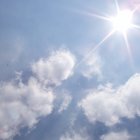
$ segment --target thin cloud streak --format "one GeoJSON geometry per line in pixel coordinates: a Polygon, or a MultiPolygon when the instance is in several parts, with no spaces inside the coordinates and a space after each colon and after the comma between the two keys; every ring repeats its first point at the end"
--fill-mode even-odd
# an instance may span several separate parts
{"type": "Polygon", "coordinates": [[[115,31],[116,30],[113,30],[107,34],[99,43],[88,51],[88,53],[86,53],[85,57],[76,64],[75,68],[76,68],[80,65],[85,61],[87,61],[88,57],[93,53],[106,41],[115,31]]]}

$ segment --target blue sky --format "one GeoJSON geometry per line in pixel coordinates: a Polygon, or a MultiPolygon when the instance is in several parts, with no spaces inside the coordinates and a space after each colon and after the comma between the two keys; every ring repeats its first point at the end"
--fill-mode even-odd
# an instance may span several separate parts
{"type": "MultiPolygon", "coordinates": [[[[22,1],[18,0],[1,0],[0,3],[0,139],[5,140],[72,140],[116,140],[120,139],[127,140],[139,140],[140,128],[140,72],[139,54],[140,50],[139,43],[140,45],[140,22],[139,18],[140,14],[140,2],[137,0],[108,0],[104,1],[100,0],[90,0],[86,1],[82,0],[73,0],[69,1],[61,0],[26,0],[22,1]],[[115,28],[110,20],[118,14],[117,7],[117,3],[120,11],[127,10],[132,11],[136,9],[133,14],[133,24],[132,28],[127,30],[125,33],[115,29],[115,32],[109,36],[106,36],[115,28]],[[125,41],[124,34],[127,36],[125,41]],[[103,19],[109,17],[109,20],[103,19]]],[[[127,25],[130,23],[124,23],[127,25]]]]}

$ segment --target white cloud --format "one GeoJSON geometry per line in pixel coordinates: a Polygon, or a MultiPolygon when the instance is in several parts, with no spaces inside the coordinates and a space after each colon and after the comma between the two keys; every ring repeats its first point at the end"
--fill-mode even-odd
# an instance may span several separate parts
{"type": "Polygon", "coordinates": [[[3,83],[0,86],[0,134],[0,139],[8,139],[12,137],[16,134],[17,134],[20,128],[27,126],[27,127],[31,127],[38,122],[39,117],[44,116],[46,116],[52,112],[53,106],[54,95],[53,95],[52,91],[48,91],[39,84],[36,79],[32,78],[31,77],[29,81],[26,85],[22,83],[17,84],[13,82],[9,82],[3,83]]]}
{"type": "Polygon", "coordinates": [[[131,136],[125,131],[123,132],[111,132],[107,134],[102,136],[101,139],[102,140],[130,140],[131,136]]]}
{"type": "Polygon", "coordinates": [[[100,88],[95,91],[90,92],[86,97],[86,98],[82,100],[79,104],[79,105],[82,109],[84,113],[90,122],[95,123],[93,122],[99,121],[104,123],[109,126],[117,123],[120,122],[120,118],[124,117],[129,118],[134,118],[136,114],[137,115],[140,116],[140,101],[139,103],[140,97],[140,74],[136,74],[130,78],[125,84],[115,89],[109,86],[107,88],[107,86],[100,88]]]}
{"type": "MultiPolygon", "coordinates": [[[[33,72],[34,72],[36,76],[30,76],[28,81],[27,83],[23,83],[21,77],[21,73],[17,73],[17,75],[16,80],[12,80],[8,82],[1,82],[0,85],[0,139],[7,140],[5,139],[10,139],[18,133],[21,128],[26,127],[30,128],[34,126],[39,120],[40,117],[46,116],[51,113],[53,108],[53,104],[55,96],[53,92],[53,88],[48,85],[48,82],[52,84],[58,85],[59,84],[64,80],[66,80],[72,73],[72,69],[74,66],[74,60],[72,55],[67,51],[58,51],[46,59],[42,59],[32,65],[33,72]]],[[[63,102],[61,107],[60,110],[61,111],[65,110],[67,106],[70,99],[69,97],[65,97],[66,101],[63,102]]]]}
{"type": "Polygon", "coordinates": [[[82,133],[79,133],[74,132],[70,133],[66,133],[65,135],[61,136],[60,140],[89,140],[89,138],[86,134],[82,133]]]}
{"type": "Polygon", "coordinates": [[[84,61],[83,65],[84,63],[83,69],[82,67],[82,72],[83,76],[84,76],[89,79],[93,77],[94,76],[98,76],[100,79],[102,76],[101,68],[102,66],[101,59],[98,53],[92,53],[92,55],[91,53],[89,57],[88,55],[88,58],[84,61]]]}
{"type": "Polygon", "coordinates": [[[72,71],[74,67],[75,63],[75,61],[74,57],[70,52],[65,50],[60,50],[62,51],[58,51],[54,53],[47,59],[41,59],[37,62],[32,65],[32,69],[35,74],[40,81],[46,84],[51,85],[57,85],[61,84],[61,81],[66,80],[71,74],[72,76],[72,71]]]}

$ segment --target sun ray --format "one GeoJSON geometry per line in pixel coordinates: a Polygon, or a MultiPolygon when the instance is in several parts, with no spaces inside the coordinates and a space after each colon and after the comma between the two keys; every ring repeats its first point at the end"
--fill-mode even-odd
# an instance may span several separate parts
{"type": "Polygon", "coordinates": [[[128,54],[130,59],[132,58],[130,46],[128,42],[128,38],[126,33],[124,31],[123,35],[126,46],[128,54]]]}
{"type": "Polygon", "coordinates": [[[138,29],[140,29],[140,26],[135,24],[131,24],[132,27],[138,29]]]}
{"type": "Polygon", "coordinates": [[[90,49],[84,58],[80,61],[79,61],[75,67],[77,67],[82,63],[88,59],[88,57],[98,49],[110,36],[112,36],[115,31],[116,30],[113,30],[107,34],[97,45],[90,49]]]}
{"type": "Polygon", "coordinates": [[[87,11],[87,15],[97,18],[103,20],[110,21],[110,18],[105,16],[94,14],[96,13],[88,13],[87,11]]]}
{"type": "Polygon", "coordinates": [[[117,14],[120,10],[120,8],[117,0],[113,0],[115,1],[115,5],[117,10],[117,14]]]}
{"type": "Polygon", "coordinates": [[[92,12],[82,11],[76,10],[77,13],[88,16],[96,18],[107,21],[110,21],[110,18],[106,16],[100,15],[92,12]]]}
{"type": "Polygon", "coordinates": [[[123,35],[126,46],[128,54],[129,60],[131,67],[132,68],[134,69],[134,64],[132,55],[131,50],[131,48],[129,44],[127,34],[125,33],[123,33],[123,35]]]}

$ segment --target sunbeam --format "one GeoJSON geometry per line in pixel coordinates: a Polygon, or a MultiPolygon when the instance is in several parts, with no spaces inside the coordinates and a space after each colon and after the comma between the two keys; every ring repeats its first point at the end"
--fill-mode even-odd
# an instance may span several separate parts
{"type": "Polygon", "coordinates": [[[118,6],[118,1],[117,0],[113,0],[115,1],[115,5],[117,10],[117,14],[120,10],[119,5],[118,6]]]}
{"type": "Polygon", "coordinates": [[[125,43],[127,50],[130,62],[130,63],[133,68],[133,59],[130,46],[128,40],[127,34],[125,33],[123,33],[123,35],[125,43]]]}
{"type": "Polygon", "coordinates": [[[80,14],[94,18],[101,19],[101,20],[110,21],[110,18],[106,16],[100,15],[98,14],[85,11],[83,11],[75,10],[75,12],[80,14]]]}
{"type": "Polygon", "coordinates": [[[131,25],[134,29],[135,28],[140,30],[140,26],[138,25],[133,24],[131,25]]]}
{"type": "Polygon", "coordinates": [[[77,67],[82,63],[87,60],[90,56],[92,54],[106,41],[115,31],[116,30],[113,30],[107,34],[97,45],[90,49],[84,58],[80,61],[79,61],[75,67],[77,67]]]}
{"type": "Polygon", "coordinates": [[[90,13],[86,12],[87,15],[93,17],[103,20],[110,21],[110,18],[105,16],[94,14],[96,13],[90,13]]]}

